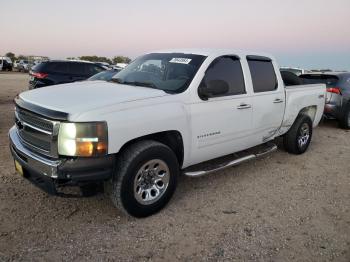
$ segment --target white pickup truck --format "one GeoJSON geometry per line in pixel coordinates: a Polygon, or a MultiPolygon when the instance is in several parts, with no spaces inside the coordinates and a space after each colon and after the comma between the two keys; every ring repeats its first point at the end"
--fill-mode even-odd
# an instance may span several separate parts
{"type": "Polygon", "coordinates": [[[271,141],[283,135],[285,148],[289,153],[300,154],[306,151],[311,140],[313,127],[317,126],[322,116],[325,103],[326,88],[323,84],[292,86],[286,87],[273,57],[265,54],[227,50],[169,50],[147,54],[136,59],[110,81],[88,81],[48,87],[21,93],[15,100],[15,125],[9,132],[11,151],[15,161],[16,170],[25,177],[51,194],[60,194],[65,186],[80,186],[83,192],[96,183],[102,184],[116,206],[132,216],[143,217],[153,214],[165,206],[175,191],[178,175],[182,173],[193,177],[202,175],[241,163],[273,151],[278,147],[271,141]]]}

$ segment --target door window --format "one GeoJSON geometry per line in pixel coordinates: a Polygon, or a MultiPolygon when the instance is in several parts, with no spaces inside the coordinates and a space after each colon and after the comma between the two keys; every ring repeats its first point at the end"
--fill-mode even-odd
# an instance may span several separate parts
{"type": "Polygon", "coordinates": [[[275,72],[271,59],[263,57],[249,57],[248,55],[247,59],[252,79],[254,92],[256,93],[272,91],[276,90],[278,86],[275,72]]]}
{"type": "Polygon", "coordinates": [[[208,68],[202,83],[206,85],[212,80],[222,80],[226,82],[229,86],[229,91],[223,96],[229,96],[234,95],[245,94],[246,93],[243,73],[240,61],[237,57],[229,56],[224,56],[218,58],[214,60],[208,68]]]}

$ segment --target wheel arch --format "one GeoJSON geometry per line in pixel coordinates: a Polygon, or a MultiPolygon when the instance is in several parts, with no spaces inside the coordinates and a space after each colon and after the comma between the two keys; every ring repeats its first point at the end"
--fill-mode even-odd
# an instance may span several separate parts
{"type": "Polygon", "coordinates": [[[311,105],[313,106],[308,106],[301,109],[298,114],[295,120],[294,121],[298,118],[301,114],[309,116],[312,122],[314,123],[316,116],[317,110],[317,106],[315,105],[311,105]]]}
{"type": "MultiPolygon", "coordinates": [[[[306,115],[310,118],[312,122],[314,127],[318,124],[322,116],[322,114],[317,111],[318,109],[316,105],[310,105],[312,106],[307,106],[302,108],[299,110],[295,110],[295,109],[290,112],[286,114],[279,132],[280,132],[280,135],[287,133],[292,126],[297,120],[301,115],[306,115]]],[[[323,114],[323,110],[322,108],[322,112],[323,114]]]]}
{"type": "Polygon", "coordinates": [[[177,158],[180,168],[183,164],[184,158],[184,147],[183,138],[180,132],[176,130],[170,130],[168,131],[164,131],[150,134],[135,138],[123,144],[119,151],[117,155],[131,145],[139,141],[146,140],[153,140],[161,143],[164,144],[170,148],[175,154],[177,158]]]}

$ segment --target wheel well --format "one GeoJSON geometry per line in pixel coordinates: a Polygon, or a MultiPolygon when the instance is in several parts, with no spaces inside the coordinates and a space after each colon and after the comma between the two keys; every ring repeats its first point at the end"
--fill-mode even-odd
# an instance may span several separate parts
{"type": "Polygon", "coordinates": [[[184,151],[183,140],[181,135],[179,131],[171,130],[173,131],[168,131],[160,132],[140,137],[129,141],[123,145],[119,151],[120,152],[124,150],[127,147],[136,142],[143,140],[152,140],[157,141],[166,145],[171,149],[172,149],[176,156],[180,167],[181,166],[182,166],[184,158],[184,151]]]}
{"type": "Polygon", "coordinates": [[[303,114],[309,116],[313,123],[316,115],[317,110],[317,106],[309,106],[304,108],[299,112],[299,115],[303,114]]]}

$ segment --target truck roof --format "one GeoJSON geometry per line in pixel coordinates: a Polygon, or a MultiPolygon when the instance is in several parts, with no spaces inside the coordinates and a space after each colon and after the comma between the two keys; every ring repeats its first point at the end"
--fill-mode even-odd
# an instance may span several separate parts
{"type": "Polygon", "coordinates": [[[259,56],[263,56],[271,58],[273,60],[275,60],[273,56],[270,54],[262,52],[248,51],[233,49],[226,49],[206,48],[192,48],[186,49],[171,49],[159,50],[152,52],[148,52],[151,53],[179,53],[194,54],[206,56],[219,56],[226,55],[230,54],[240,56],[238,57],[243,57],[248,55],[259,56]]]}

